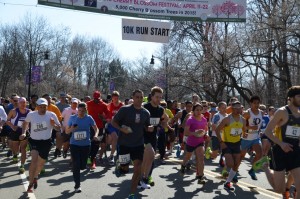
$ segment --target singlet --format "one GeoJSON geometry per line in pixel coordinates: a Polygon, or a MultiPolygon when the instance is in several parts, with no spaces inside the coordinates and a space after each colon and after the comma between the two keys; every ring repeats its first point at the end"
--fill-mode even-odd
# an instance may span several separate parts
{"type": "Polygon", "coordinates": [[[275,136],[277,136],[280,140],[291,144],[295,146],[298,146],[299,144],[300,130],[300,117],[298,118],[295,117],[290,110],[287,105],[285,108],[287,110],[288,114],[288,120],[285,124],[280,127],[277,127],[275,131],[275,136]]]}
{"type": "Polygon", "coordinates": [[[262,132],[264,132],[270,120],[269,115],[263,115],[262,120],[263,118],[262,124],[260,130],[262,132]]]}
{"type": "Polygon", "coordinates": [[[231,116],[233,115],[229,115],[230,123],[229,125],[224,127],[222,135],[222,139],[224,142],[235,143],[240,141],[241,137],[240,137],[242,133],[243,123],[243,117],[241,116],[239,117],[239,121],[235,121],[235,119],[231,116]]]}
{"type": "Polygon", "coordinates": [[[254,126],[258,126],[258,130],[250,130],[249,128],[248,132],[248,136],[245,138],[242,139],[247,140],[254,140],[259,138],[259,130],[262,124],[262,120],[263,121],[261,110],[256,116],[251,110],[252,109],[248,109],[249,115],[250,113],[250,118],[248,119],[249,127],[254,126]]]}
{"type": "MultiPolygon", "coordinates": [[[[225,112],[225,116],[223,115],[219,112],[215,114],[212,119],[212,124],[215,124],[217,127],[221,122],[227,115],[225,112]]],[[[216,136],[216,132],[214,131],[212,131],[212,136],[216,136]]]]}
{"type": "Polygon", "coordinates": [[[14,126],[18,126],[19,127],[16,132],[21,133],[22,131],[22,125],[25,120],[26,117],[30,110],[31,109],[26,108],[25,111],[26,109],[25,113],[21,113],[19,108],[16,108],[15,111],[16,111],[16,115],[15,117],[11,119],[11,124],[12,122],[14,126]]]}

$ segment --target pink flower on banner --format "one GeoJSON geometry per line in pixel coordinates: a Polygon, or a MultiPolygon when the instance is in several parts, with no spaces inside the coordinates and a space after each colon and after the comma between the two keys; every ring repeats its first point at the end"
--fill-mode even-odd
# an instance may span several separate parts
{"type": "Polygon", "coordinates": [[[221,9],[222,13],[224,13],[228,18],[231,14],[236,13],[237,4],[234,3],[229,0],[229,1],[224,2],[221,7],[221,9]]]}
{"type": "Polygon", "coordinates": [[[236,13],[238,16],[239,17],[244,14],[245,10],[244,6],[240,5],[237,5],[236,12],[236,13]]]}
{"type": "Polygon", "coordinates": [[[213,6],[212,9],[212,13],[214,13],[218,18],[221,13],[222,15],[221,5],[219,4],[217,4],[213,6]]]}

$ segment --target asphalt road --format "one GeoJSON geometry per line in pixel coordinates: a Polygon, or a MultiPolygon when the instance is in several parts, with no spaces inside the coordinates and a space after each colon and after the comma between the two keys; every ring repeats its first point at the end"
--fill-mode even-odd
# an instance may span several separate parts
{"type": "MultiPolygon", "coordinates": [[[[25,166],[26,172],[22,175],[19,174],[17,165],[11,163],[11,158],[6,158],[6,151],[0,151],[0,197],[7,199],[29,198],[33,199],[68,198],[87,198],[120,199],[128,197],[132,174],[132,167],[130,173],[124,176],[116,177],[114,173],[114,168],[105,164],[98,165],[95,171],[86,170],[82,171],[81,181],[82,193],[74,193],[74,184],[72,174],[69,167],[69,160],[61,157],[53,160],[53,148],[50,154],[49,162],[46,166],[46,173],[39,177],[38,187],[33,194],[27,194],[26,191],[28,184],[27,178],[28,174],[29,160],[25,166]]],[[[153,173],[153,178],[156,184],[148,190],[139,190],[137,194],[138,198],[150,198],[157,199],[182,198],[186,199],[195,198],[225,198],[261,199],[274,198],[281,198],[281,195],[274,193],[269,185],[263,172],[257,173],[258,181],[253,181],[247,173],[250,168],[249,157],[241,164],[239,171],[239,181],[234,192],[228,192],[223,189],[224,180],[220,176],[221,169],[218,166],[217,160],[206,160],[205,171],[205,176],[207,180],[206,185],[198,185],[195,176],[195,170],[192,168],[185,176],[179,175],[180,159],[176,158],[174,153],[169,158],[166,165],[160,165],[156,160],[156,167],[153,173]]]]}

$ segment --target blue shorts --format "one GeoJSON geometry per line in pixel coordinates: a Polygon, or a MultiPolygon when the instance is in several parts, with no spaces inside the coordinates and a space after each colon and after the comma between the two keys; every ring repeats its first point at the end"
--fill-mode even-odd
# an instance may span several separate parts
{"type": "Polygon", "coordinates": [[[241,150],[245,150],[250,149],[253,145],[257,144],[261,144],[261,142],[260,138],[256,138],[258,139],[250,140],[241,139],[241,150]]]}
{"type": "Polygon", "coordinates": [[[107,127],[107,132],[108,134],[112,134],[114,132],[118,135],[119,134],[119,130],[114,127],[109,123],[107,127]]]}

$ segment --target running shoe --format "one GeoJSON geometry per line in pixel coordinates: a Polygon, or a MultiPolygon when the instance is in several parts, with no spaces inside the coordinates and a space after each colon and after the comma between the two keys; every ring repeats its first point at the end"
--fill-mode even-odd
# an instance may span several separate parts
{"type": "Polygon", "coordinates": [[[289,199],[290,198],[290,194],[289,189],[286,189],[285,193],[282,194],[283,198],[284,199],[289,199]]]}
{"type": "Polygon", "coordinates": [[[27,193],[33,193],[32,187],[33,189],[33,184],[29,184],[27,191],[27,193]]]}
{"type": "Polygon", "coordinates": [[[26,149],[26,151],[30,151],[30,146],[31,145],[27,144],[26,149]]]}
{"type": "Polygon", "coordinates": [[[46,172],[44,167],[43,167],[40,173],[41,175],[44,174],[46,173],[44,172],[46,172]]]}
{"type": "Polygon", "coordinates": [[[66,159],[67,158],[67,154],[68,150],[64,151],[63,152],[63,158],[66,159]]]}
{"type": "Polygon", "coordinates": [[[227,170],[225,169],[223,169],[221,173],[221,174],[223,178],[227,178],[229,174],[227,170]]]}
{"type": "Polygon", "coordinates": [[[221,156],[219,162],[220,167],[222,167],[222,169],[225,165],[224,159],[222,158],[225,158],[221,156]]]}
{"type": "Polygon", "coordinates": [[[251,177],[253,181],[254,180],[257,180],[257,177],[254,170],[251,168],[248,173],[251,177]]]}
{"type": "Polygon", "coordinates": [[[13,163],[17,163],[18,161],[18,155],[14,155],[13,158],[13,163]]]}
{"type": "Polygon", "coordinates": [[[269,160],[268,156],[265,156],[263,157],[259,160],[255,162],[253,166],[253,170],[256,171],[260,169],[262,169],[262,168],[265,163],[269,163],[270,158],[269,160]]]}
{"type": "Polygon", "coordinates": [[[199,184],[203,184],[202,185],[206,183],[206,182],[203,177],[204,176],[196,176],[197,180],[198,185],[199,184]]]}
{"type": "Polygon", "coordinates": [[[136,188],[141,189],[150,189],[151,186],[148,184],[147,184],[142,180],[140,180],[138,184],[138,187],[136,188]]]}
{"type": "Polygon", "coordinates": [[[7,157],[8,157],[12,156],[12,152],[13,151],[9,150],[7,152],[7,157]]]}
{"type": "Polygon", "coordinates": [[[19,168],[19,173],[22,174],[25,172],[24,164],[23,166],[22,164],[19,168]]]}
{"type": "Polygon", "coordinates": [[[228,191],[234,191],[235,189],[230,182],[226,182],[224,185],[224,189],[228,191]]]}
{"type": "Polygon", "coordinates": [[[61,151],[60,150],[56,148],[54,154],[54,158],[60,157],[61,155],[61,151]]]}
{"type": "Polygon", "coordinates": [[[77,187],[79,188],[75,188],[75,193],[81,193],[82,192],[81,187],[77,187]]]}
{"type": "Polygon", "coordinates": [[[186,166],[181,165],[181,166],[180,172],[183,176],[185,173],[186,166]]]}
{"type": "Polygon", "coordinates": [[[90,157],[87,159],[87,165],[91,165],[92,163],[90,157]]]}
{"type": "Polygon", "coordinates": [[[110,166],[114,166],[115,163],[114,158],[115,157],[111,156],[109,158],[109,164],[110,166]]]}
{"type": "Polygon", "coordinates": [[[36,189],[37,189],[38,185],[38,178],[34,178],[33,183],[33,188],[36,189]]]}
{"type": "Polygon", "coordinates": [[[177,146],[176,157],[179,158],[181,153],[181,148],[179,144],[177,146]]]}
{"type": "Polygon", "coordinates": [[[205,157],[207,160],[211,158],[211,155],[212,151],[210,147],[207,147],[205,151],[205,157]]]}
{"type": "Polygon", "coordinates": [[[135,194],[130,194],[128,197],[128,199],[136,199],[135,194]]]}
{"type": "Polygon", "coordinates": [[[150,186],[154,186],[155,185],[155,181],[154,183],[152,176],[148,176],[148,183],[150,186]]]}

